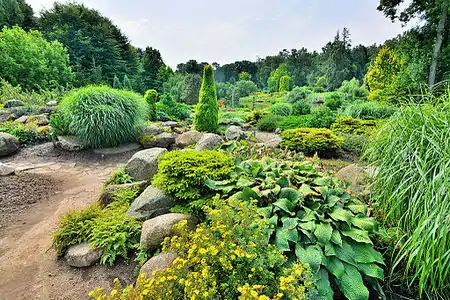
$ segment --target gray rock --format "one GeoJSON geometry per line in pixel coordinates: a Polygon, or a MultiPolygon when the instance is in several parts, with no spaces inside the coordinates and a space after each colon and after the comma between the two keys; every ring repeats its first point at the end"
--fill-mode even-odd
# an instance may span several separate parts
{"type": "Polygon", "coordinates": [[[165,214],[169,213],[170,210],[175,204],[171,196],[167,195],[164,191],[150,185],[148,188],[135,199],[129,208],[127,212],[129,216],[137,218],[142,221],[143,221],[165,214]]]}
{"type": "Polygon", "coordinates": [[[177,257],[177,254],[173,253],[165,253],[165,252],[157,255],[151,258],[141,267],[140,272],[141,274],[144,273],[146,274],[146,278],[148,279],[152,278],[153,275],[152,275],[154,271],[162,270],[168,268],[177,257]]]}
{"type": "Polygon", "coordinates": [[[7,176],[15,173],[15,169],[2,163],[0,163],[0,176],[7,176]]]}
{"type": "Polygon", "coordinates": [[[245,138],[246,136],[244,132],[240,126],[235,126],[233,125],[228,128],[225,133],[225,136],[227,140],[239,140],[245,138]]]}
{"type": "Polygon", "coordinates": [[[139,135],[140,136],[155,136],[164,132],[165,131],[163,127],[155,124],[149,124],[149,125],[143,128],[142,129],[139,135]]]}
{"type": "Polygon", "coordinates": [[[242,125],[242,128],[245,130],[249,130],[251,127],[251,125],[247,123],[246,123],[242,125]]]}
{"type": "Polygon", "coordinates": [[[48,106],[57,106],[58,102],[55,100],[53,100],[48,102],[45,104],[48,106]]]}
{"type": "Polygon", "coordinates": [[[158,170],[158,157],[168,150],[164,148],[153,148],[151,149],[143,150],[138,152],[134,154],[128,162],[125,168],[128,174],[138,181],[145,180],[151,181],[151,180],[158,170]]]}
{"type": "Polygon", "coordinates": [[[202,150],[211,150],[223,143],[224,141],[222,137],[216,134],[210,133],[208,133],[203,135],[196,145],[195,150],[199,151],[202,150]]]}
{"type": "Polygon", "coordinates": [[[138,181],[140,182],[136,182],[118,185],[109,185],[104,188],[101,193],[99,197],[99,201],[102,206],[106,206],[108,205],[114,200],[114,196],[117,192],[121,190],[130,188],[135,187],[138,189],[139,193],[142,193],[148,185],[147,181],[138,181]]]}
{"type": "Polygon", "coordinates": [[[14,136],[7,133],[4,133],[0,132],[0,157],[8,156],[13,154],[17,152],[19,148],[19,140],[15,137],[14,136]]]}
{"type": "Polygon", "coordinates": [[[11,100],[7,100],[4,104],[4,108],[10,108],[15,107],[24,106],[24,103],[22,101],[13,99],[11,100]]]}
{"type": "Polygon", "coordinates": [[[158,248],[163,241],[165,237],[173,236],[179,234],[172,227],[176,224],[183,220],[187,220],[189,230],[194,230],[196,226],[197,222],[196,218],[192,216],[178,213],[169,213],[151,219],[144,222],[143,224],[140,242],[141,246],[146,250],[150,250],[158,248]]]}
{"type": "Polygon", "coordinates": [[[201,138],[203,134],[195,130],[191,130],[182,134],[177,137],[175,143],[177,147],[184,148],[191,145],[195,145],[201,138]]]}
{"type": "Polygon", "coordinates": [[[175,127],[179,126],[179,123],[174,121],[165,121],[167,122],[162,122],[161,125],[165,127],[168,127],[172,129],[175,127]]]}
{"type": "Polygon", "coordinates": [[[56,109],[56,107],[54,106],[44,106],[40,108],[40,113],[42,113],[49,114],[55,111],[56,109]]]}
{"type": "Polygon", "coordinates": [[[85,242],[80,244],[72,246],[68,249],[65,255],[65,259],[70,266],[77,267],[87,267],[93,265],[99,261],[103,253],[103,249],[92,249],[87,242],[85,242]]]}
{"type": "Polygon", "coordinates": [[[357,193],[361,193],[369,183],[370,179],[369,175],[365,169],[355,164],[351,164],[341,169],[336,173],[336,177],[344,183],[350,183],[349,187],[353,191],[357,193]]]}
{"type": "Polygon", "coordinates": [[[48,115],[46,114],[41,114],[39,115],[35,115],[29,116],[26,122],[29,123],[33,123],[37,125],[42,126],[48,125],[49,121],[48,119],[48,115]]]}
{"type": "Polygon", "coordinates": [[[123,144],[119,146],[115,147],[107,148],[101,148],[93,149],[93,152],[97,154],[106,155],[115,155],[125,153],[131,151],[138,150],[142,148],[140,144],[136,143],[126,143],[128,144],[123,144]]]}
{"type": "Polygon", "coordinates": [[[175,138],[172,134],[167,132],[162,133],[155,136],[154,135],[150,136],[140,136],[138,139],[141,145],[145,148],[152,148],[157,147],[164,148],[168,148],[175,143],[175,138]]]}
{"type": "Polygon", "coordinates": [[[23,115],[25,116],[22,116],[15,120],[17,122],[24,124],[26,123],[29,117],[30,116],[23,115]]]}
{"type": "Polygon", "coordinates": [[[280,128],[276,128],[274,133],[277,134],[281,134],[282,132],[280,128]]]}
{"type": "Polygon", "coordinates": [[[77,152],[81,151],[86,148],[78,139],[72,136],[58,136],[56,140],[53,141],[55,147],[71,152],[77,152]]]}

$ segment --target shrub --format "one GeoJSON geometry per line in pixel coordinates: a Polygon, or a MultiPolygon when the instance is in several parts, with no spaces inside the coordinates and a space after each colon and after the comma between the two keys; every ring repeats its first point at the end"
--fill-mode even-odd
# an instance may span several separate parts
{"type": "Polygon", "coordinates": [[[151,121],[155,121],[157,116],[156,113],[156,104],[158,96],[158,92],[152,88],[145,93],[144,98],[148,105],[149,109],[148,120],[151,121]]]}
{"type": "Polygon", "coordinates": [[[301,128],[297,129],[287,130],[281,134],[282,142],[280,146],[305,153],[307,155],[311,155],[317,152],[320,156],[331,156],[336,155],[341,148],[343,143],[343,140],[335,135],[331,130],[323,128],[301,128]]]}
{"type": "Polygon", "coordinates": [[[194,105],[198,103],[199,101],[199,94],[202,83],[202,79],[200,75],[196,74],[188,74],[184,77],[183,84],[183,89],[181,95],[181,100],[182,102],[190,105],[194,105]]]}
{"type": "Polygon", "coordinates": [[[316,286],[319,295],[311,299],[334,299],[332,288],[339,289],[347,299],[368,299],[370,293],[365,285],[371,285],[375,290],[380,291],[378,279],[383,279],[383,269],[379,266],[384,264],[382,255],[374,249],[370,237],[376,231],[376,221],[368,216],[369,211],[366,205],[343,189],[337,179],[323,176],[314,169],[311,162],[301,162],[281,161],[268,158],[257,160],[249,160],[241,162],[229,180],[219,182],[207,181],[208,186],[223,193],[223,198],[237,199],[256,202],[260,212],[269,222],[269,242],[285,253],[288,259],[297,260],[309,264],[312,272],[317,279],[316,286]]]}
{"type": "Polygon", "coordinates": [[[404,240],[399,241],[399,251],[394,261],[394,266],[405,266],[405,275],[411,275],[411,280],[418,280],[420,292],[448,293],[448,283],[450,279],[450,265],[448,261],[450,250],[450,226],[449,222],[450,208],[450,180],[449,156],[450,152],[450,105],[446,103],[438,106],[424,105],[414,105],[401,108],[377,133],[369,146],[365,157],[371,162],[377,166],[379,170],[375,177],[375,209],[379,211],[387,226],[399,226],[405,235],[404,240]]]}
{"type": "Polygon", "coordinates": [[[132,92],[120,90],[116,90],[106,86],[90,86],[74,90],[65,97],[60,104],[60,112],[68,123],[68,133],[75,136],[86,146],[95,148],[104,147],[112,147],[135,139],[139,125],[143,123],[148,113],[148,108],[146,103],[142,97],[132,92]]]}
{"type": "Polygon", "coordinates": [[[287,102],[293,104],[297,102],[302,100],[306,100],[309,95],[313,93],[312,92],[308,87],[296,87],[288,94],[287,98],[287,102]]]}
{"type": "Polygon", "coordinates": [[[49,125],[51,126],[52,130],[52,131],[51,135],[55,137],[57,136],[61,136],[68,135],[69,133],[69,122],[64,116],[64,115],[58,112],[55,112],[51,114],[49,121],[49,125]]]}
{"type": "Polygon", "coordinates": [[[290,116],[282,118],[278,123],[278,127],[282,130],[292,129],[301,128],[305,128],[309,126],[309,122],[312,116],[310,115],[304,115],[302,116],[290,116]]]}
{"type": "Polygon", "coordinates": [[[284,76],[291,76],[291,74],[289,73],[287,64],[283,63],[284,64],[279,65],[279,67],[271,72],[267,82],[267,84],[269,92],[276,92],[280,91],[280,78],[284,76]]]}
{"type": "Polygon", "coordinates": [[[360,156],[364,153],[365,150],[369,140],[369,135],[363,134],[362,135],[339,133],[338,136],[343,139],[344,142],[342,146],[342,150],[353,155],[360,156]]]}
{"type": "Polygon", "coordinates": [[[188,150],[184,151],[173,151],[163,154],[159,159],[158,172],[153,178],[153,185],[176,197],[178,201],[187,201],[196,200],[205,195],[208,190],[204,184],[205,180],[210,179],[219,180],[225,178],[233,169],[233,160],[228,156],[220,152],[207,150],[201,151],[188,150]]]}
{"type": "Polygon", "coordinates": [[[44,131],[45,132],[40,132],[37,125],[31,123],[27,124],[23,124],[18,122],[10,121],[0,123],[0,132],[4,132],[10,134],[14,136],[19,140],[20,144],[27,144],[34,143],[40,141],[44,141],[48,140],[49,133],[44,131]]]}
{"type": "Polygon", "coordinates": [[[241,72],[239,75],[239,76],[238,80],[241,81],[251,81],[252,79],[252,75],[247,72],[241,72]]]}
{"type": "Polygon", "coordinates": [[[286,103],[279,103],[270,107],[270,110],[273,114],[281,116],[287,116],[291,115],[292,111],[292,106],[286,103]]]}
{"type": "Polygon", "coordinates": [[[299,100],[292,105],[292,115],[296,116],[307,115],[311,113],[311,107],[310,103],[309,103],[304,100],[299,100]]]}
{"type": "Polygon", "coordinates": [[[194,128],[199,131],[204,132],[216,132],[218,128],[218,107],[214,77],[213,69],[211,65],[206,65],[204,68],[203,80],[200,92],[199,102],[196,108],[196,111],[194,119],[194,128]]]}
{"type": "Polygon", "coordinates": [[[236,93],[235,97],[239,99],[240,98],[248,96],[257,91],[258,89],[256,85],[253,81],[247,80],[239,80],[234,86],[234,93],[236,93]]]}
{"type": "MultiPolygon", "coordinates": [[[[269,225],[258,213],[254,205],[249,203],[232,200],[218,208],[208,211],[208,222],[200,225],[195,232],[189,233],[187,229],[187,222],[183,221],[175,227],[182,235],[165,240],[163,250],[169,252],[176,252],[178,256],[169,268],[155,272],[151,279],[146,279],[144,274],[139,277],[136,287],[130,286],[123,289],[116,280],[116,287],[110,295],[122,295],[120,299],[275,299],[306,299],[312,296],[312,281],[308,267],[302,264],[288,262],[281,252],[267,243],[267,232],[269,225]]],[[[97,289],[88,295],[94,299],[117,299],[103,293],[103,289],[97,289]]]]}
{"type": "Polygon", "coordinates": [[[379,126],[380,122],[373,120],[362,120],[354,118],[347,116],[337,118],[335,123],[331,125],[331,129],[335,132],[343,133],[347,134],[362,135],[364,134],[369,135],[373,133],[377,128],[379,126]]]}
{"type": "Polygon", "coordinates": [[[277,115],[267,115],[262,118],[262,119],[258,121],[257,126],[258,130],[268,132],[274,132],[278,127],[278,123],[281,119],[282,121],[282,117],[277,115]]]}
{"type": "Polygon", "coordinates": [[[166,121],[170,120],[177,121],[181,121],[187,119],[189,116],[189,108],[186,104],[177,102],[173,99],[171,95],[167,94],[162,94],[160,100],[156,104],[157,116],[160,121],[166,121]]]}
{"type": "Polygon", "coordinates": [[[345,101],[349,102],[353,102],[361,100],[367,100],[367,95],[368,97],[369,92],[365,86],[360,84],[359,79],[358,81],[355,77],[349,81],[345,80],[342,84],[340,88],[338,89],[338,93],[342,96],[345,101]]]}
{"type": "Polygon", "coordinates": [[[310,120],[309,121],[308,127],[317,128],[329,128],[336,118],[335,114],[332,110],[325,106],[321,106],[312,110],[312,116],[310,120]]]}
{"type": "Polygon", "coordinates": [[[396,107],[389,104],[381,103],[373,101],[369,102],[357,102],[350,105],[345,109],[344,114],[345,115],[360,119],[367,120],[385,119],[391,116],[397,111],[396,107]]]}
{"type": "Polygon", "coordinates": [[[341,97],[339,93],[333,92],[335,93],[330,93],[325,96],[324,99],[324,105],[331,109],[332,110],[338,110],[343,104],[342,98],[341,97]]]}
{"type": "Polygon", "coordinates": [[[244,117],[244,121],[249,124],[251,125],[255,125],[268,113],[264,111],[253,111],[250,113],[245,115],[244,117]]]}
{"type": "Polygon", "coordinates": [[[111,174],[111,175],[105,183],[104,185],[106,186],[111,185],[119,185],[128,183],[132,183],[136,181],[133,177],[126,173],[125,168],[119,168],[111,174]]]}
{"type": "Polygon", "coordinates": [[[292,90],[293,82],[293,80],[291,76],[285,75],[280,78],[279,91],[282,92],[288,92],[292,90]]]}

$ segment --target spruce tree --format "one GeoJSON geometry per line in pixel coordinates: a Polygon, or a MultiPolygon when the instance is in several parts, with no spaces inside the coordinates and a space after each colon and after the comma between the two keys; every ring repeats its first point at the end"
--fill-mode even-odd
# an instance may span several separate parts
{"type": "Polygon", "coordinates": [[[204,132],[216,132],[218,128],[218,104],[213,69],[211,65],[206,65],[204,68],[202,85],[200,91],[199,102],[196,108],[196,112],[194,118],[194,128],[199,131],[204,132]]]}

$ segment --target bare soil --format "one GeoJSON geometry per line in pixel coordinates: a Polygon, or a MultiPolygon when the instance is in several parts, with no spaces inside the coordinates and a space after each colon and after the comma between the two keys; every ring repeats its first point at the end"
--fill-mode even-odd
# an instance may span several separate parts
{"type": "Polygon", "coordinates": [[[51,234],[56,230],[59,217],[70,210],[82,208],[97,200],[104,182],[113,170],[127,161],[134,153],[127,153],[111,157],[104,157],[88,152],[77,154],[61,153],[48,143],[22,150],[19,154],[0,161],[22,170],[15,175],[0,178],[0,210],[2,227],[0,227],[0,300],[19,299],[87,299],[88,292],[99,286],[111,288],[113,279],[118,278],[124,284],[134,283],[136,263],[132,262],[128,264],[121,262],[112,267],[98,265],[88,268],[74,268],[67,265],[63,259],[58,259],[56,253],[51,247],[51,234]]]}

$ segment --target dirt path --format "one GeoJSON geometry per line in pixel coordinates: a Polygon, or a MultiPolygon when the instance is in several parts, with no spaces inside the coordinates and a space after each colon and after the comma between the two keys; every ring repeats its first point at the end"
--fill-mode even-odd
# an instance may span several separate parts
{"type": "Polygon", "coordinates": [[[14,214],[9,222],[4,227],[0,228],[0,300],[19,299],[86,299],[89,291],[98,286],[110,286],[113,279],[117,277],[126,284],[133,282],[135,264],[131,263],[128,265],[120,263],[113,268],[99,266],[83,269],[69,267],[62,259],[58,260],[55,251],[51,248],[51,234],[57,227],[58,218],[69,210],[84,207],[96,200],[104,182],[114,168],[125,163],[132,153],[112,158],[95,157],[83,154],[79,157],[62,157],[54,154],[49,145],[33,150],[28,149],[15,157],[0,161],[21,168],[35,168],[24,172],[32,175],[53,178],[58,185],[43,199],[24,207],[24,211],[14,214]],[[46,149],[48,155],[40,156],[42,149],[46,149]]]}

